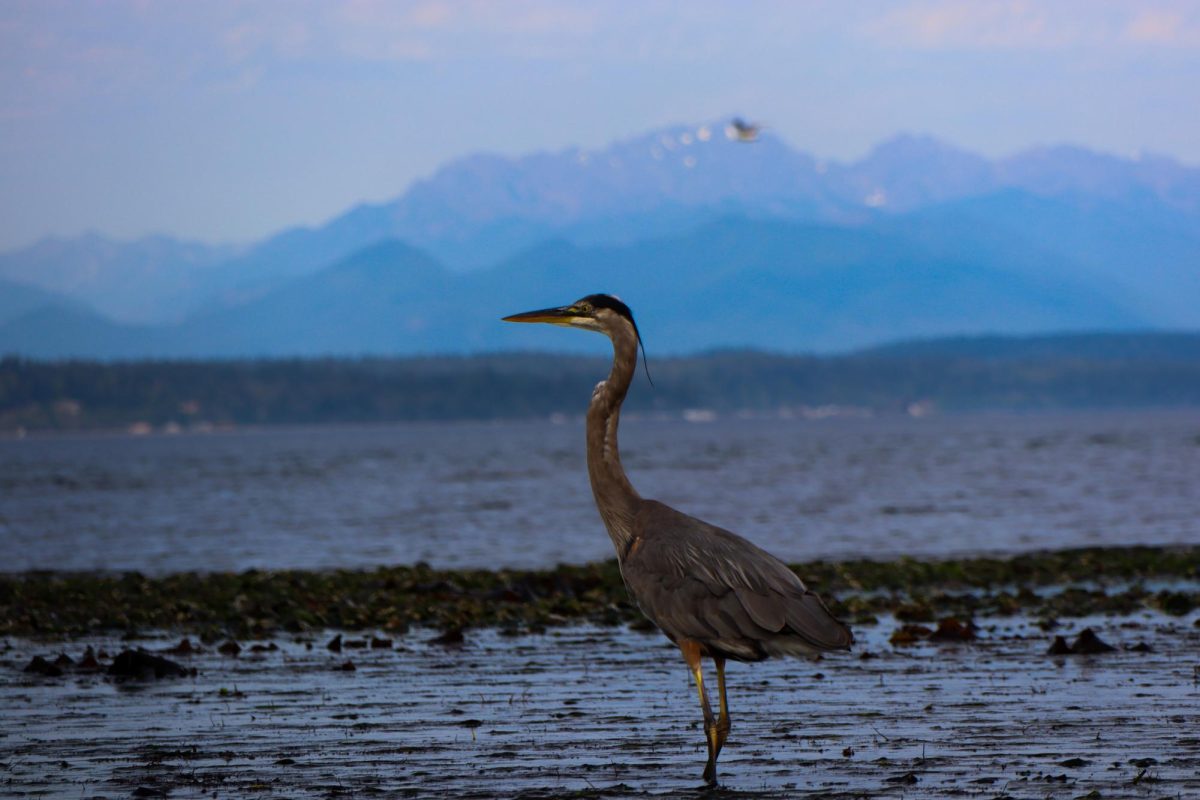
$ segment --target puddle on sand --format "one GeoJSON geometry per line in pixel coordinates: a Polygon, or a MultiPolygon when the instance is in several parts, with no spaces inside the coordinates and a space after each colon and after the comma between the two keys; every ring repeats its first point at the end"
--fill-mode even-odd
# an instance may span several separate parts
{"type": "MultiPolygon", "coordinates": [[[[197,656],[169,656],[199,670],[196,678],[118,685],[101,676],[36,677],[20,671],[34,655],[79,657],[87,644],[114,654],[130,644],[94,638],[59,644],[10,639],[0,657],[0,779],[6,796],[125,797],[143,787],[177,798],[269,794],[288,797],[409,796],[635,797],[684,793],[711,795],[699,789],[705,753],[694,690],[677,652],[660,636],[617,629],[574,627],[510,639],[494,631],[468,631],[464,646],[429,645],[430,633],[410,633],[389,649],[349,649],[331,654],[320,637],[311,645],[277,638],[278,650],[226,658],[210,646],[197,656]]],[[[1087,624],[1118,647],[1147,642],[1153,652],[1119,651],[1099,656],[1047,656],[1051,636],[1022,619],[980,620],[983,638],[970,645],[888,645],[894,621],[859,628],[856,652],[815,662],[779,661],[729,667],[733,730],[721,759],[722,796],[945,797],[1110,797],[1200,796],[1200,629],[1186,620],[1148,614],[1073,621],[1054,633],[1072,636],[1087,624]]],[[[177,642],[177,638],[134,643],[159,651],[177,642]]]]}

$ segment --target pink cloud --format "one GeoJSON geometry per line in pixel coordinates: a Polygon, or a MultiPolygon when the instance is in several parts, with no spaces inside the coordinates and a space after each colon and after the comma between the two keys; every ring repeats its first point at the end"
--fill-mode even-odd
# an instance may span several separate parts
{"type": "Polygon", "coordinates": [[[869,37],[883,44],[929,49],[1058,49],[1078,47],[1117,47],[1149,44],[1154,45],[1195,46],[1200,43],[1200,24],[1196,7],[1177,0],[1161,3],[1156,8],[1115,0],[1063,0],[1053,3],[1041,3],[1028,0],[982,0],[976,3],[957,0],[925,0],[890,10],[868,21],[862,28],[869,37]]]}
{"type": "Polygon", "coordinates": [[[1129,40],[1139,44],[1161,46],[1195,48],[1200,47],[1200,13],[1190,9],[1191,14],[1179,9],[1161,8],[1141,11],[1127,25],[1125,32],[1129,40]]]}

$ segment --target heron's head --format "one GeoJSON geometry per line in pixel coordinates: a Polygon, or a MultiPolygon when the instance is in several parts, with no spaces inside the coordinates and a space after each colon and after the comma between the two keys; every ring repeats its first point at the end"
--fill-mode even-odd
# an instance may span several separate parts
{"type": "Polygon", "coordinates": [[[627,305],[615,297],[604,294],[592,294],[578,300],[570,305],[521,313],[504,317],[503,321],[516,322],[539,322],[571,327],[583,328],[604,333],[611,337],[619,330],[631,328],[640,343],[640,338],[631,311],[627,305]]]}
{"type": "MultiPolygon", "coordinates": [[[[502,320],[512,322],[539,322],[597,331],[603,333],[613,340],[619,360],[620,352],[632,352],[631,363],[636,363],[636,349],[641,345],[644,365],[645,353],[639,332],[631,311],[627,305],[617,298],[606,294],[593,294],[582,298],[568,306],[543,309],[506,316],[502,320]],[[631,347],[626,351],[622,347],[631,347]]],[[[649,380],[648,366],[645,372],[649,380]]]]}

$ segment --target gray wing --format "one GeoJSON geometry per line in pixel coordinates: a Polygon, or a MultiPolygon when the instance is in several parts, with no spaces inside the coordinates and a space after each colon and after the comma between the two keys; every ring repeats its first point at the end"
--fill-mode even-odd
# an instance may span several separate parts
{"type": "Polygon", "coordinates": [[[849,647],[854,640],[850,632],[785,564],[740,536],[684,514],[656,501],[644,501],[634,521],[634,539],[622,564],[623,578],[640,609],[673,640],[690,639],[706,645],[710,652],[743,660],[756,660],[779,654],[801,655],[849,647]]]}

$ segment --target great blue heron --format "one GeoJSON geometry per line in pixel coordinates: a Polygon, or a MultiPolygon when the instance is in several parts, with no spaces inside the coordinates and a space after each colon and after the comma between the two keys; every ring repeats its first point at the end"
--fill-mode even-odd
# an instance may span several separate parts
{"type": "Polygon", "coordinates": [[[595,502],[616,551],[623,579],[638,608],[680,649],[698,689],[709,755],[703,776],[706,783],[716,784],[716,763],[731,727],[726,695],[724,670],[726,659],[751,662],[779,655],[811,656],[823,651],[848,649],[854,640],[851,633],[785,564],[743,538],[656,501],[642,498],[629,481],[620,462],[617,435],[620,409],[635,372],[640,337],[630,309],[621,301],[609,295],[594,294],[562,307],[531,311],[503,318],[512,322],[542,322],[603,332],[613,341],[614,357],[609,377],[594,388],[586,419],[587,465],[595,502]],[[713,660],[719,687],[719,717],[714,718],[704,686],[701,660],[705,655],[713,660]]]}

